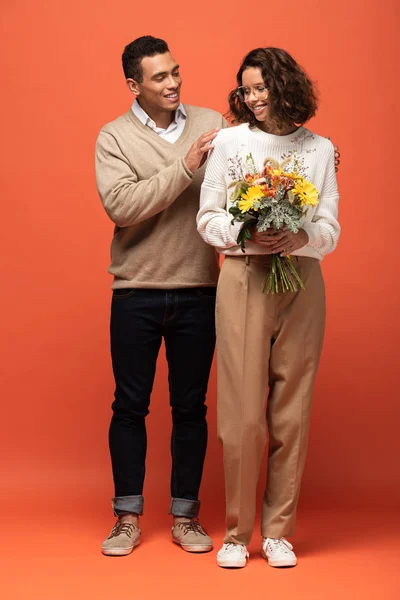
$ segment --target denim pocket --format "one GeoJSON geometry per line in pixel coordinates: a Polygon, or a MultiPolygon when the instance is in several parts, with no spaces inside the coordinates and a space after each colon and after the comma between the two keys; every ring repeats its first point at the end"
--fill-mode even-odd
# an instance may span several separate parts
{"type": "Polygon", "coordinates": [[[126,299],[131,297],[136,293],[136,289],[128,288],[122,288],[124,289],[119,289],[113,290],[113,299],[126,299]]]}
{"type": "Polygon", "coordinates": [[[196,289],[196,295],[201,298],[211,300],[215,300],[216,298],[216,288],[214,287],[208,287],[210,288],[204,287],[206,288],[196,289]]]}

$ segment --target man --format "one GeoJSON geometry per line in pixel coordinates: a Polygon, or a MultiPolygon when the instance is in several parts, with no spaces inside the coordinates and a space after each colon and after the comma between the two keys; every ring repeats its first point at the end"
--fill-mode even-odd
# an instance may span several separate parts
{"type": "Polygon", "coordinates": [[[171,488],[172,540],[189,552],[211,551],[212,541],[198,521],[200,503],[198,497],[207,442],[207,431],[205,397],[215,342],[214,314],[218,264],[215,251],[204,242],[195,229],[205,158],[219,129],[228,125],[216,111],[180,104],[181,79],[178,66],[164,41],[145,35],[125,47],[122,59],[127,84],[136,97],[131,110],[102,128],[96,145],[96,174],[99,193],[106,211],[115,225],[111,251],[110,273],[114,275],[111,315],[111,348],[113,369],[116,385],[109,439],[115,489],[113,507],[118,520],[101,548],[105,555],[127,555],[140,543],[139,517],[143,511],[143,485],[145,472],[146,436],[145,418],[147,414],[160,344],[164,337],[169,371],[169,384],[173,426],[171,442],[172,465],[171,488]]]}

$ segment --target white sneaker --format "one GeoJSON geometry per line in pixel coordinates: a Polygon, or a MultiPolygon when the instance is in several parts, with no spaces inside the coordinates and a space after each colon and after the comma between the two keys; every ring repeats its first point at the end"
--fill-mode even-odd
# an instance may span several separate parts
{"type": "Polygon", "coordinates": [[[242,544],[224,543],[222,547],[217,554],[217,562],[218,566],[222,567],[233,568],[238,568],[245,567],[249,556],[246,546],[242,544]]]}
{"type": "Polygon", "coordinates": [[[297,557],[293,551],[293,547],[284,537],[280,539],[268,538],[262,538],[262,546],[261,553],[263,557],[267,559],[270,566],[275,567],[285,567],[296,566],[297,562],[297,557]]]}

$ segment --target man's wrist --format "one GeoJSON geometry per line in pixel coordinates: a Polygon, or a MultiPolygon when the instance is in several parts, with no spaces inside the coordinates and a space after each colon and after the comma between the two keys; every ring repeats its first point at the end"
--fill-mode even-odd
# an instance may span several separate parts
{"type": "Polygon", "coordinates": [[[189,165],[187,160],[185,156],[183,159],[183,163],[185,168],[189,175],[193,176],[195,172],[195,169],[192,169],[190,165],[189,165]]]}

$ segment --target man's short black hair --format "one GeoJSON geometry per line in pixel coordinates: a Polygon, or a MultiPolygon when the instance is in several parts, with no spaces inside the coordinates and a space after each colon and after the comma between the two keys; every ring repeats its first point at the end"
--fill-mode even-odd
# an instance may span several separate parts
{"type": "Polygon", "coordinates": [[[159,54],[164,54],[169,51],[168,45],[164,40],[147,35],[136,39],[125,47],[122,57],[122,63],[125,76],[126,79],[131,78],[140,83],[143,81],[143,72],[141,66],[141,62],[144,57],[150,57],[159,54]]]}

